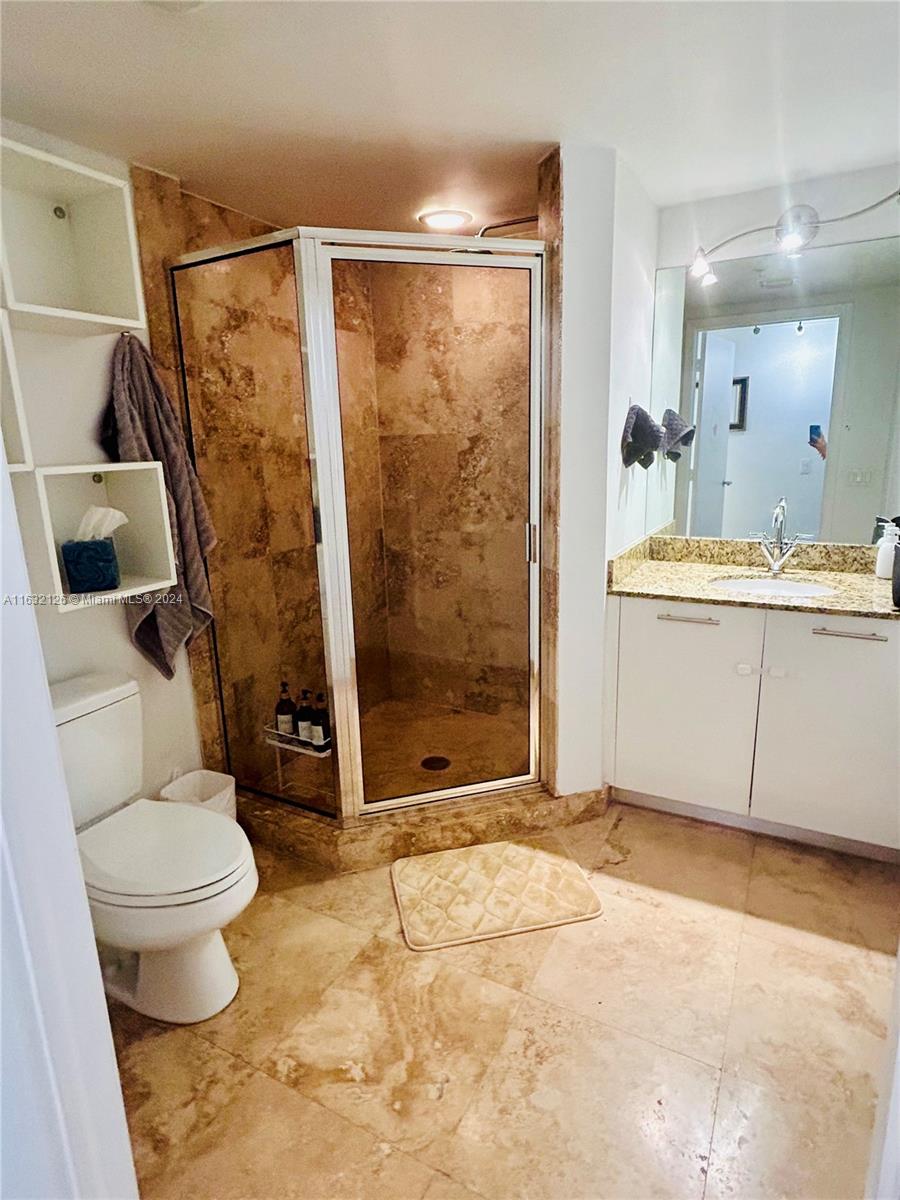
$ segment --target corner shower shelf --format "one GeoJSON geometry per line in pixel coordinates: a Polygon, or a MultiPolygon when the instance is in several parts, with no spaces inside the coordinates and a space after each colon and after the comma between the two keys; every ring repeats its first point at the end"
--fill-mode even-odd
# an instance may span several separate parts
{"type": "Polygon", "coordinates": [[[305,755],[318,759],[329,758],[332,752],[331,748],[324,751],[318,751],[314,749],[296,735],[279,732],[275,726],[264,726],[265,743],[273,746],[280,750],[286,750],[291,753],[305,755]]]}
{"type": "Polygon", "coordinates": [[[38,495],[49,558],[54,594],[59,595],[58,608],[66,612],[169,588],[176,582],[175,562],[162,467],[158,462],[140,462],[38,468],[35,473],[38,495]],[[69,591],[59,549],[62,543],[74,537],[84,512],[92,504],[120,509],[128,518],[128,523],[115,532],[114,539],[120,572],[120,587],[112,590],[80,595],[69,591]]]}
{"type": "Polygon", "coordinates": [[[2,164],[3,283],[5,304],[13,326],[48,332],[82,335],[139,329],[146,323],[131,197],[128,182],[5,138],[0,140],[2,164]]]}
{"type": "Polygon", "coordinates": [[[34,465],[26,418],[22,391],[17,368],[12,333],[7,312],[0,309],[0,390],[0,418],[2,422],[2,434],[8,467],[11,472],[32,470],[34,465]]]}

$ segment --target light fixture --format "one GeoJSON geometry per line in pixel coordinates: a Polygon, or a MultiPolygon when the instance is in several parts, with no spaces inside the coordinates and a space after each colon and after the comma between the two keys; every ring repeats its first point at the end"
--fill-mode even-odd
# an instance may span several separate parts
{"type": "Polygon", "coordinates": [[[718,283],[718,278],[712,270],[710,269],[701,279],[700,283],[701,287],[708,287],[718,283]]]}
{"type": "Polygon", "coordinates": [[[811,242],[818,233],[820,222],[819,214],[811,205],[800,204],[792,207],[782,214],[775,227],[776,242],[781,250],[786,253],[796,252],[811,242]]]}
{"type": "Polygon", "coordinates": [[[431,230],[442,232],[450,232],[460,229],[473,221],[473,214],[464,210],[441,209],[423,212],[418,215],[417,219],[431,230]]]}
{"type": "Polygon", "coordinates": [[[710,271],[710,267],[704,251],[702,247],[698,247],[692,264],[690,268],[690,274],[695,278],[701,278],[707,275],[710,271]]]}
{"type": "Polygon", "coordinates": [[[752,331],[754,335],[759,335],[761,331],[761,329],[759,325],[758,324],[754,326],[752,331]]]}
{"type": "Polygon", "coordinates": [[[796,330],[796,335],[801,336],[805,333],[802,321],[803,320],[799,321],[796,330]]]}
{"type": "MultiPolygon", "coordinates": [[[[707,285],[707,277],[711,274],[710,259],[720,250],[736,241],[748,236],[774,232],[777,248],[789,257],[798,257],[801,250],[815,238],[822,226],[830,225],[861,216],[875,210],[888,203],[900,200],[900,189],[895,188],[891,193],[863,208],[835,217],[822,219],[812,206],[805,204],[795,205],[784,212],[775,225],[767,225],[746,230],[728,237],[706,250],[702,246],[698,247],[689,269],[690,276],[707,285]]],[[[716,281],[714,276],[708,284],[716,281]]]]}

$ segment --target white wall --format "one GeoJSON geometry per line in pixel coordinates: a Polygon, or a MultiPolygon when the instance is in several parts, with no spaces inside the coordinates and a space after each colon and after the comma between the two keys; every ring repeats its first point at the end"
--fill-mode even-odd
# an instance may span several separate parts
{"type": "MultiPolygon", "coordinates": [[[[3,604],[1,610],[3,675],[2,706],[2,980],[2,1195],[19,1200],[118,1198],[138,1197],[128,1133],[100,973],[33,608],[3,604]]],[[[4,458],[2,468],[2,592],[5,597],[29,590],[4,458]]]]}
{"type": "Polygon", "coordinates": [[[618,448],[628,403],[649,404],[657,212],[636,178],[612,149],[563,142],[561,149],[563,234],[561,383],[558,704],[559,725],[557,787],[564,794],[599,788],[605,783],[603,738],[604,706],[606,567],[607,558],[642,535],[647,495],[647,474],[640,467],[624,472],[618,448]]]}
{"type": "MultiPolygon", "coordinates": [[[[750,192],[732,194],[665,208],[660,213],[658,267],[689,265],[698,246],[708,247],[744,230],[775,224],[781,214],[794,204],[807,203],[815,207],[824,220],[865,206],[897,189],[900,178],[900,164],[895,163],[859,171],[843,173],[750,192]]],[[[850,222],[821,227],[814,243],[816,247],[900,234],[900,205],[892,203],[850,222]]],[[[741,239],[721,251],[720,258],[735,259],[772,252],[773,233],[763,233],[741,239]]]]}
{"type": "Polygon", "coordinates": [[[616,161],[611,312],[609,443],[609,466],[607,520],[608,556],[612,556],[644,536],[649,491],[652,487],[655,508],[664,507],[659,484],[667,482],[669,471],[662,475],[657,461],[647,470],[636,464],[626,469],[621,459],[620,442],[622,429],[630,403],[651,409],[651,364],[657,248],[658,211],[627,164],[618,156],[616,161]]]}
{"type": "MultiPolygon", "coordinates": [[[[653,325],[653,336],[650,413],[659,424],[666,409],[680,411],[682,364],[682,333],[686,280],[684,272],[668,271],[657,276],[653,325]]],[[[658,455],[656,464],[648,474],[645,533],[652,533],[666,526],[673,520],[677,463],[658,455]]]]}
{"type": "Polygon", "coordinates": [[[614,150],[563,143],[561,149],[563,248],[560,449],[558,700],[557,790],[565,795],[601,787],[604,782],[601,732],[603,715],[603,626],[606,585],[606,555],[605,546],[610,385],[611,311],[616,160],[614,150]]]}
{"type": "MultiPolygon", "coordinates": [[[[153,795],[176,772],[201,766],[199,737],[187,655],[179,654],[175,679],[167,681],[134,647],[128,638],[124,609],[118,605],[61,613],[49,605],[36,609],[48,677],[53,681],[87,671],[110,670],[123,671],[138,681],[142,692],[144,731],[143,791],[153,795]]],[[[39,465],[101,462],[106,459],[96,440],[97,423],[109,395],[110,360],[117,335],[78,337],[15,330],[13,335],[35,461],[39,465]]],[[[25,473],[14,476],[14,491],[21,524],[32,592],[49,593],[52,589],[33,476],[25,473]]],[[[127,179],[127,165],[7,121],[3,122],[4,135],[117,176],[127,179]]]]}
{"type": "Polygon", "coordinates": [[[773,506],[781,494],[787,497],[789,531],[818,537],[826,463],[808,443],[809,425],[819,423],[828,439],[838,326],[837,319],[804,321],[804,334],[798,337],[795,323],[764,325],[756,336],[751,326],[716,331],[735,344],[734,377],[750,376],[746,430],[728,433],[727,478],[733,482],[725,490],[722,537],[743,539],[769,526],[773,506]]]}

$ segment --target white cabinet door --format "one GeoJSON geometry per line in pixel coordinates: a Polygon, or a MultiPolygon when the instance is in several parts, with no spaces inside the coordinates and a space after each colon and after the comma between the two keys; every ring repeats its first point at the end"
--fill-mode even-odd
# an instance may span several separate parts
{"type": "Polygon", "coordinates": [[[691,804],[744,814],[748,813],[765,615],[758,609],[627,598],[621,602],[615,786],[691,804]]]}
{"type": "Polygon", "coordinates": [[[751,810],[754,817],[879,845],[900,847],[900,622],[772,611],[768,616],[751,810]]]}

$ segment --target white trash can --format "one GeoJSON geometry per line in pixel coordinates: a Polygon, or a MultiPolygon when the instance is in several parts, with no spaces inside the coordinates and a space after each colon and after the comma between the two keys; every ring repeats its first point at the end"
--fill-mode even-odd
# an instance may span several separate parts
{"type": "Polygon", "coordinates": [[[160,790],[160,799],[167,801],[199,805],[210,810],[215,811],[236,819],[235,778],[230,775],[205,769],[192,771],[178,777],[160,790]]]}

